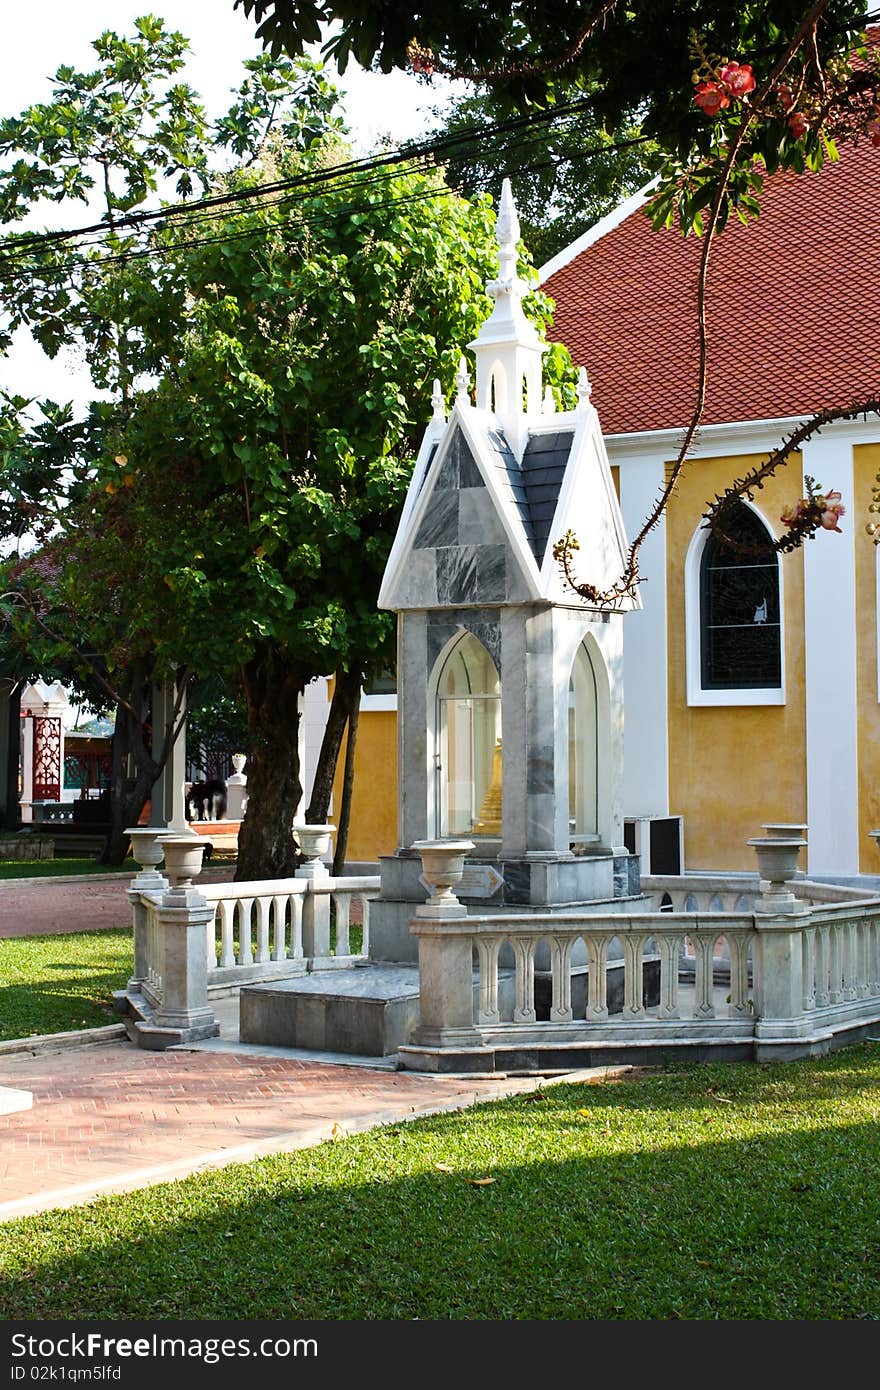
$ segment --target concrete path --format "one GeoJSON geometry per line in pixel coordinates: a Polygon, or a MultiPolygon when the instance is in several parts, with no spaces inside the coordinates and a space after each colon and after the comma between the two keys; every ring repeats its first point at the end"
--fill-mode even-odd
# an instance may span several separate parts
{"type": "MultiPolygon", "coordinates": [[[[420,1115],[459,1109],[480,1100],[535,1090],[542,1084],[541,1077],[436,1077],[365,1065],[337,1065],[251,1048],[143,1051],[123,1041],[0,1057],[0,1085],[32,1092],[32,1109],[0,1117],[0,1222],[44,1210],[87,1202],[104,1193],[125,1191],[268,1154],[312,1146],[324,1140],[385,1123],[398,1123],[420,1115]]],[[[598,1069],[569,1075],[585,1081],[602,1081],[611,1071],[598,1069]]]]}

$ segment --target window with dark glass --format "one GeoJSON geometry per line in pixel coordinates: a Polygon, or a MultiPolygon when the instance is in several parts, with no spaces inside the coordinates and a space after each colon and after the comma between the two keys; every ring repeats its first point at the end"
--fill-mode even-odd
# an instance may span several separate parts
{"type": "Polygon", "coordinates": [[[757,689],[781,686],[781,647],[778,557],[766,527],[753,511],[739,502],[725,521],[725,532],[729,540],[710,534],[703,551],[700,570],[701,674],[703,689],[757,689]]]}

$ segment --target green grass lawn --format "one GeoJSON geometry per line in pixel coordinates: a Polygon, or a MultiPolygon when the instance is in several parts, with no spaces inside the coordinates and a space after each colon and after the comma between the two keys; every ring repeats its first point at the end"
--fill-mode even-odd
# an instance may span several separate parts
{"type": "Polygon", "coordinates": [[[135,861],[129,858],[121,865],[105,865],[97,863],[93,858],[79,858],[71,857],[46,860],[0,860],[0,880],[7,879],[102,873],[135,873],[138,867],[135,861]]]}
{"type": "Polygon", "coordinates": [[[826,1059],[768,1067],[746,1064],[672,1069],[599,1086],[565,1084],[518,1098],[330,1142],[314,1148],[0,1226],[0,1316],[10,1319],[306,1319],[801,1320],[880,1319],[880,1046],[863,1045],[826,1059]]]}
{"type": "Polygon", "coordinates": [[[112,990],[123,988],[132,971],[132,929],[123,929],[0,940],[0,1040],[106,1025],[114,1020],[109,1008],[112,990]]]}

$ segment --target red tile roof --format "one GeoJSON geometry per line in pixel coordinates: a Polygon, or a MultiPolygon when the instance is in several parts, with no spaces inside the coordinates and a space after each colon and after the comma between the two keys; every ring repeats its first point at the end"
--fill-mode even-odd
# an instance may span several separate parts
{"type": "MultiPolygon", "coordinates": [[[[709,382],[704,424],[800,415],[876,393],[880,385],[880,151],[865,141],[842,150],[839,164],[827,164],[820,174],[779,174],[767,182],[760,217],[745,228],[734,217],[713,246],[708,296],[709,382]]],[[[557,271],[543,285],[558,307],[549,336],[567,345],[575,362],[586,366],[593,385],[593,397],[605,434],[685,426],[693,409],[698,361],[695,288],[702,241],[671,230],[654,232],[645,211],[639,209],[557,271]]]]}

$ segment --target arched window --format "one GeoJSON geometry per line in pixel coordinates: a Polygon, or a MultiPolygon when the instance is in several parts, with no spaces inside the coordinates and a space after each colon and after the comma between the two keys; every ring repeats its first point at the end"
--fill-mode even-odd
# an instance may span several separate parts
{"type": "Polygon", "coordinates": [[[733,545],[710,533],[703,546],[699,572],[700,685],[703,691],[757,690],[780,689],[782,682],[782,659],[779,563],[769,532],[756,512],[742,503],[734,505],[723,526],[733,545]]]}
{"type": "Polygon", "coordinates": [[[437,822],[440,836],[465,835],[501,837],[501,696],[499,674],[487,650],[471,633],[465,633],[446,657],[437,685],[437,822]]]}
{"type": "Polygon", "coordinates": [[[569,830],[572,842],[598,839],[597,691],[595,673],[588,653],[582,644],[575,657],[569,684],[569,830]]]}

